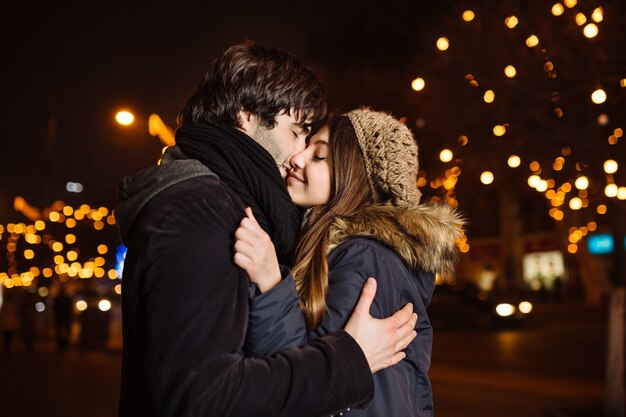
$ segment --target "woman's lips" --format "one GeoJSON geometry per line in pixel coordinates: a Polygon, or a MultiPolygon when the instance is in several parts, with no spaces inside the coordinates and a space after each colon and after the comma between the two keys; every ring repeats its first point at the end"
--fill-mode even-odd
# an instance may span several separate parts
{"type": "Polygon", "coordinates": [[[292,173],[289,174],[288,178],[293,178],[293,179],[303,183],[305,182],[296,174],[292,172],[292,173]]]}

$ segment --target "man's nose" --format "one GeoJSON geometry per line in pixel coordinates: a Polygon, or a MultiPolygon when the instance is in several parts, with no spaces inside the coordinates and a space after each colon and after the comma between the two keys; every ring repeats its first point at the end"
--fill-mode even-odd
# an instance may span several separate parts
{"type": "Polygon", "coordinates": [[[304,149],[303,149],[298,152],[294,153],[290,159],[290,163],[293,168],[303,168],[304,166],[304,149]]]}

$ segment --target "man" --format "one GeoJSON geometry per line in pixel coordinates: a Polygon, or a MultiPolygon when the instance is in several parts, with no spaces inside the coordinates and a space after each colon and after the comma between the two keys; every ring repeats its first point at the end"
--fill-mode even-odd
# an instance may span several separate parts
{"type": "MultiPolygon", "coordinates": [[[[120,416],[308,416],[327,415],[349,407],[366,405],[373,396],[372,372],[398,361],[405,355],[399,352],[414,338],[415,318],[409,306],[387,320],[375,320],[368,315],[375,285],[365,286],[364,295],[345,331],[334,333],[302,347],[286,350],[267,358],[246,357],[244,349],[250,304],[263,304],[263,290],[250,285],[246,274],[233,263],[234,234],[248,206],[252,208],[259,223],[271,237],[282,265],[289,265],[297,239],[299,216],[286,191],[283,180],[290,155],[304,148],[305,136],[325,119],[326,109],[323,88],[315,75],[291,56],[249,42],[229,48],[214,63],[180,115],[175,147],[165,153],[161,164],[122,181],[122,205],[115,211],[122,237],[129,250],[125,262],[122,308],[124,345],[120,416]]],[[[294,280],[286,279],[270,291],[286,291],[294,280]]]]}

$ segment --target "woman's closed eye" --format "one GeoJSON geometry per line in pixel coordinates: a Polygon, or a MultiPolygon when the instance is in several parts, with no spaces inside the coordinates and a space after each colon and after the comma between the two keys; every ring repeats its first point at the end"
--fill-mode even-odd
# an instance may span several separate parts
{"type": "Polygon", "coordinates": [[[314,155],[314,161],[322,161],[326,159],[326,156],[314,155]]]}

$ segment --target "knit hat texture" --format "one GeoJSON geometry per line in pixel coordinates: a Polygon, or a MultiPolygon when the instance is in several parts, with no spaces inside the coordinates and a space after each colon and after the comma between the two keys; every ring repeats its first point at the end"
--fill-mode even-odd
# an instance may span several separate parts
{"type": "Polygon", "coordinates": [[[409,128],[405,125],[388,114],[367,109],[357,109],[346,114],[354,128],[364,157],[368,179],[376,203],[389,202],[398,206],[412,206],[418,204],[421,196],[417,183],[419,166],[417,144],[409,128]]]}

